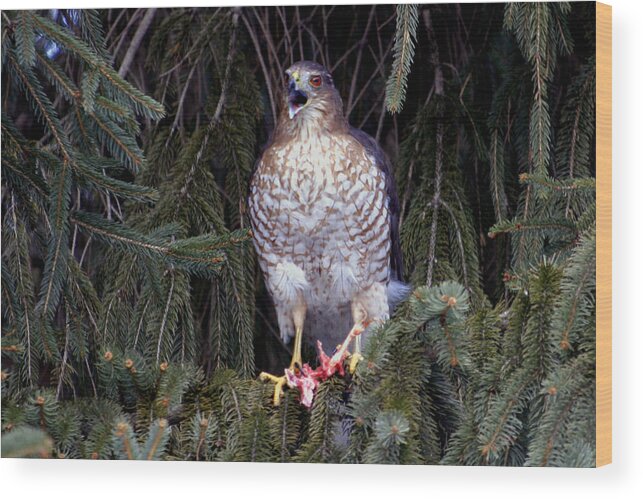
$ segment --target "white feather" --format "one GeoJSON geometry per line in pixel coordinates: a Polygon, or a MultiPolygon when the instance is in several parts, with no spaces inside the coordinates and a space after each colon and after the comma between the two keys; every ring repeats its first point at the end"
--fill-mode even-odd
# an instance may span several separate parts
{"type": "Polygon", "coordinates": [[[269,285],[271,292],[277,301],[284,303],[294,304],[300,293],[304,291],[308,286],[308,282],[302,269],[291,262],[279,262],[270,277],[269,285]]]}

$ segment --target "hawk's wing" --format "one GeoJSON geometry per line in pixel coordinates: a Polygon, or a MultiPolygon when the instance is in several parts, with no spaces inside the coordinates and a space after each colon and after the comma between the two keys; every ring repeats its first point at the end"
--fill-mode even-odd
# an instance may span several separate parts
{"type": "Polygon", "coordinates": [[[400,244],[399,225],[400,207],[391,163],[388,158],[375,139],[363,131],[350,126],[349,131],[353,138],[357,140],[375,160],[377,167],[385,174],[387,194],[389,200],[390,226],[391,253],[390,258],[391,278],[398,281],[402,281],[403,277],[403,262],[400,244]]]}

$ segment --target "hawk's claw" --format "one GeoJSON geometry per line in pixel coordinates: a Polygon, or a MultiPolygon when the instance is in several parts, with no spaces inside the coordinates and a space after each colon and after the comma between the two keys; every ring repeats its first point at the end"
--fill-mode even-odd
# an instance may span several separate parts
{"type": "Polygon", "coordinates": [[[314,371],[306,364],[302,364],[298,347],[289,368],[284,370],[284,376],[276,376],[269,373],[263,372],[259,376],[262,381],[271,381],[274,385],[273,402],[275,406],[279,405],[284,394],[284,387],[297,388],[300,393],[300,402],[307,407],[311,407],[315,391],[319,383],[332,377],[336,373],[344,377],[344,361],[350,357],[349,371],[352,375],[363,358],[359,351],[360,336],[368,325],[368,321],[364,320],[355,324],[342,344],[338,345],[331,357],[326,355],[319,340],[317,342],[320,364],[314,371]],[[348,348],[354,340],[356,344],[354,353],[349,354],[348,348]]]}
{"type": "Polygon", "coordinates": [[[263,381],[269,381],[275,383],[274,389],[273,400],[273,405],[278,406],[284,394],[283,386],[287,384],[287,379],[285,375],[279,377],[265,372],[261,372],[259,378],[263,381]]]}
{"type": "Polygon", "coordinates": [[[358,364],[360,362],[363,360],[363,356],[360,353],[356,352],[350,356],[349,371],[352,375],[355,372],[358,364]]]}

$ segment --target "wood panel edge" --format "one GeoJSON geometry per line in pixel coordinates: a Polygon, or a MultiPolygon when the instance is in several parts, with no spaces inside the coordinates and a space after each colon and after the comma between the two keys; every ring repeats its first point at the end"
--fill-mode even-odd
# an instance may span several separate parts
{"type": "Polygon", "coordinates": [[[612,463],[612,263],[612,6],[596,2],[596,177],[597,212],[596,227],[597,231],[596,248],[596,281],[597,301],[596,332],[596,467],[612,463]]]}

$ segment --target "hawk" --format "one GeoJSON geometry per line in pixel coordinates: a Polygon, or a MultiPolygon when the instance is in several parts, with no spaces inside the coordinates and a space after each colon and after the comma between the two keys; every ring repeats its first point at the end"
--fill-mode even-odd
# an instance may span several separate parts
{"type": "MultiPolygon", "coordinates": [[[[329,71],[316,62],[300,61],[287,69],[285,96],[279,118],[271,139],[258,160],[250,182],[248,205],[254,244],[267,288],[274,302],[281,338],[286,344],[294,337],[293,354],[289,370],[301,369],[302,336],[334,345],[355,339],[350,368],[354,369],[360,358],[360,334],[370,322],[387,320],[390,312],[389,302],[399,301],[406,289],[401,283],[402,265],[398,228],[399,206],[390,162],[375,140],[364,132],[350,126],[343,112],[343,103],[329,71]]],[[[279,377],[264,373],[260,377],[276,382],[274,401],[278,405],[287,376],[279,377]]]]}

